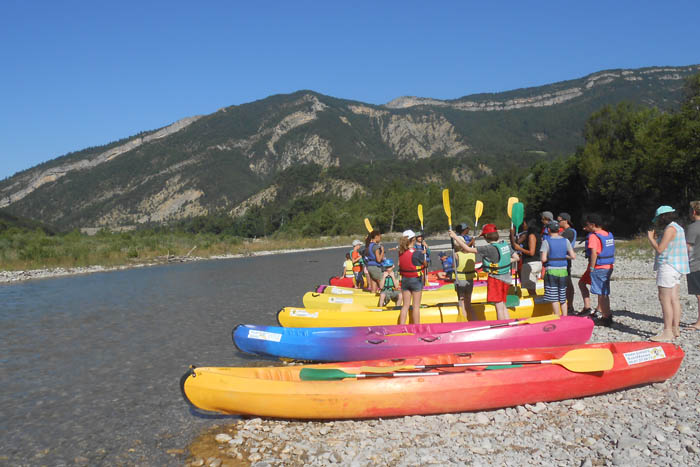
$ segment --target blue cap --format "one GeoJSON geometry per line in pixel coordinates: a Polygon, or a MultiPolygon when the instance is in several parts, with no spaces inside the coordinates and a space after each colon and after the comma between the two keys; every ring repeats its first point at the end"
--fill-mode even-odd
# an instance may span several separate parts
{"type": "Polygon", "coordinates": [[[666,205],[663,205],[656,209],[655,216],[652,220],[652,222],[656,222],[657,218],[661,215],[666,213],[675,212],[675,209],[670,206],[666,205]]]}
{"type": "Polygon", "coordinates": [[[392,267],[395,265],[391,259],[385,259],[381,262],[381,266],[385,268],[392,267]]]}

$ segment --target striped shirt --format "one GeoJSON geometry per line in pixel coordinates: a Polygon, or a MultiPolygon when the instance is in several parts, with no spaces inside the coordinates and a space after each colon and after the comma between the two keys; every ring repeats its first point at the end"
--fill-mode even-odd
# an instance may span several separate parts
{"type": "Polygon", "coordinates": [[[687,247],[685,237],[684,230],[680,225],[675,222],[671,222],[666,228],[676,228],[676,234],[673,239],[661,254],[656,253],[655,259],[654,270],[658,269],[661,264],[668,264],[681,274],[686,274],[690,273],[687,247]]]}

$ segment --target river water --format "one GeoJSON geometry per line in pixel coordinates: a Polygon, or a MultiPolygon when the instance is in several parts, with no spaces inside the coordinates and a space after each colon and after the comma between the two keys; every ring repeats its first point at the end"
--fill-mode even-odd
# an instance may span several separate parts
{"type": "Polygon", "coordinates": [[[276,324],[276,313],[282,306],[300,306],[303,293],[339,274],[346,249],[332,249],[306,252],[178,264],[41,280],[0,286],[0,371],[2,378],[0,437],[0,464],[51,465],[141,464],[150,465],[181,464],[184,457],[167,451],[182,448],[203,428],[233,417],[204,417],[191,412],[179,393],[179,379],[190,364],[213,366],[244,366],[275,363],[237,353],[231,344],[231,330],[237,323],[276,324]]]}

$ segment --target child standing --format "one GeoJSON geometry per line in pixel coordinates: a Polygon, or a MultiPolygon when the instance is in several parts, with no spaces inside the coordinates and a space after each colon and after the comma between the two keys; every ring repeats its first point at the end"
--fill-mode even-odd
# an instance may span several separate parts
{"type": "Polygon", "coordinates": [[[552,303],[554,315],[565,316],[568,314],[567,300],[567,287],[568,283],[567,260],[575,259],[575,253],[569,240],[561,236],[559,232],[559,221],[551,221],[549,227],[550,237],[542,241],[541,252],[541,260],[546,272],[544,280],[545,292],[544,301],[552,303]]]}
{"type": "Polygon", "coordinates": [[[349,251],[345,256],[346,258],[343,264],[343,272],[342,276],[346,278],[354,278],[353,263],[351,258],[351,254],[349,251]]]}
{"type": "Polygon", "coordinates": [[[383,273],[381,282],[382,284],[378,306],[385,306],[391,300],[395,302],[397,306],[402,306],[402,296],[396,286],[397,282],[394,272],[394,262],[390,259],[384,259],[382,262],[383,273]]]}
{"type": "MultiPolygon", "coordinates": [[[[475,248],[465,245],[461,248],[468,253],[477,253],[481,256],[484,269],[488,271],[487,288],[487,301],[493,303],[496,309],[498,320],[509,319],[509,314],[505,304],[507,293],[512,281],[511,268],[511,263],[519,260],[519,254],[513,253],[508,242],[499,241],[499,234],[495,224],[485,224],[481,234],[489,244],[475,248]]],[[[459,236],[453,231],[449,231],[450,237],[457,242],[460,242],[459,236]]]]}
{"type": "Polygon", "coordinates": [[[358,240],[354,240],[352,244],[354,249],[351,252],[351,258],[353,263],[354,283],[354,288],[363,288],[365,284],[364,275],[364,263],[362,254],[359,252],[362,246],[362,242],[358,240]]]}
{"type": "Polygon", "coordinates": [[[615,244],[613,234],[602,229],[602,220],[600,216],[596,214],[589,214],[586,219],[587,230],[593,234],[588,237],[589,257],[589,266],[591,285],[591,293],[597,295],[598,299],[598,308],[600,312],[600,316],[594,317],[595,324],[603,326],[610,327],[613,322],[612,313],[610,307],[610,279],[614,268],[615,254],[615,244]]]}

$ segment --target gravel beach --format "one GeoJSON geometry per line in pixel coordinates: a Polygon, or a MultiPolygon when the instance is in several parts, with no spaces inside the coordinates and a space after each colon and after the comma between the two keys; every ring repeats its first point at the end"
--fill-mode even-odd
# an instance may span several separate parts
{"type": "MultiPolygon", "coordinates": [[[[319,422],[232,418],[230,422],[202,433],[187,449],[187,464],[194,466],[247,465],[449,465],[558,465],[562,466],[625,465],[700,465],[700,332],[687,327],[697,319],[697,300],[688,295],[684,278],[680,289],[682,306],[681,337],[674,342],[684,349],[686,356],[677,374],[670,381],[587,398],[513,407],[493,411],[358,421],[337,421],[319,422]]],[[[650,254],[648,258],[618,258],[613,276],[611,299],[614,321],[612,328],[595,326],[591,342],[647,340],[663,327],[650,254]]],[[[580,276],[586,266],[585,259],[574,260],[573,276],[580,276]]],[[[577,290],[575,306],[579,310],[583,304],[577,290]]]]}

